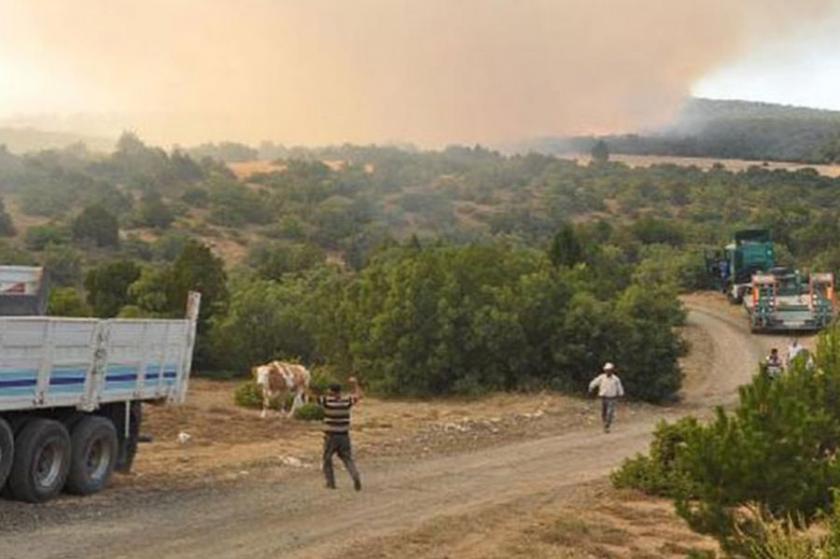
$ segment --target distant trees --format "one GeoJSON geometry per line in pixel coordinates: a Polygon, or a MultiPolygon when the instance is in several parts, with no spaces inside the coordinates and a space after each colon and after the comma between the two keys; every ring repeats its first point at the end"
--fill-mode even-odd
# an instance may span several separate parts
{"type": "Polygon", "coordinates": [[[585,153],[601,142],[608,143],[611,153],[756,160],[761,161],[788,161],[808,163],[830,163],[840,161],[840,111],[827,111],[750,102],[692,99],[684,108],[677,122],[662,132],[651,135],[628,134],[590,137],[557,138],[544,140],[530,148],[553,153],[585,153]]]}
{"type": "Polygon", "coordinates": [[[260,158],[259,151],[244,144],[233,142],[222,142],[218,144],[210,143],[205,143],[187,150],[190,156],[198,160],[208,157],[225,162],[240,162],[256,160],[260,158]]]}
{"type": "Polygon", "coordinates": [[[602,164],[608,162],[610,154],[607,144],[604,140],[598,140],[593,146],[590,152],[592,162],[598,164],[602,164]]]}
{"type": "Polygon", "coordinates": [[[315,340],[308,322],[311,311],[304,305],[310,294],[301,280],[290,280],[280,283],[262,280],[241,284],[233,294],[228,311],[214,320],[212,331],[213,360],[221,366],[240,372],[246,371],[255,364],[275,359],[302,359],[308,363],[314,358],[316,349],[315,340]]]}
{"type": "Polygon", "coordinates": [[[72,317],[89,317],[93,315],[93,311],[76,289],[72,287],[57,287],[50,291],[49,299],[47,309],[47,314],[51,316],[72,317]]]}
{"type": "Polygon", "coordinates": [[[266,195],[255,192],[232,180],[226,179],[219,179],[211,185],[209,192],[210,221],[216,224],[233,227],[248,224],[265,224],[272,220],[271,205],[266,195]]]}
{"type": "Polygon", "coordinates": [[[217,313],[224,311],[228,302],[227,276],[224,269],[224,263],[220,258],[213,254],[209,247],[202,243],[192,240],[186,243],[181,253],[172,266],[171,277],[168,284],[167,295],[170,307],[175,311],[182,313],[185,311],[188,292],[194,290],[202,293],[202,305],[199,320],[199,328],[205,327],[209,318],[217,313]]]}
{"type": "Polygon", "coordinates": [[[160,229],[165,229],[169,227],[174,219],[173,213],[165,203],[159,193],[152,191],[144,194],[140,205],[138,219],[139,224],[149,227],[160,229]]]}
{"type": "Polygon", "coordinates": [[[273,280],[281,280],[284,274],[300,272],[316,267],[325,261],[326,255],[319,247],[310,244],[282,242],[276,242],[261,243],[254,246],[250,252],[248,259],[250,264],[262,278],[273,280]]]}
{"type": "Polygon", "coordinates": [[[83,259],[80,252],[70,247],[52,244],[47,246],[43,256],[43,264],[47,272],[51,285],[60,286],[70,286],[75,287],[80,285],[82,281],[83,269],[83,259]]]}
{"type": "Polygon", "coordinates": [[[84,284],[87,294],[87,300],[96,316],[104,318],[116,316],[122,308],[129,303],[131,299],[128,291],[130,286],[139,279],[141,272],[140,266],[129,260],[122,260],[103,264],[90,270],[85,277],[84,284]]]}
{"type": "Polygon", "coordinates": [[[74,220],[72,226],[72,232],[74,239],[84,242],[89,242],[99,247],[116,247],[119,242],[119,225],[116,217],[100,205],[93,205],[85,208],[74,220]]]}
{"type": "Polygon", "coordinates": [[[154,190],[184,183],[192,183],[204,179],[207,175],[204,166],[197,164],[188,154],[176,149],[169,155],[163,149],[147,146],[135,133],[125,132],[119,138],[115,152],[107,160],[99,162],[92,167],[95,174],[132,188],[144,190],[154,190]]]}
{"type": "Polygon", "coordinates": [[[347,287],[340,305],[345,341],[344,357],[334,357],[335,362],[347,361],[351,369],[365,371],[366,380],[378,391],[404,395],[463,393],[544,385],[579,391],[605,359],[619,360],[625,372],[623,379],[634,395],[655,401],[672,396],[681,384],[677,360],[683,348],[672,328],[684,319],[678,303],[672,293],[637,288],[613,294],[609,300],[601,301],[589,292],[589,282],[551,266],[549,259],[539,252],[492,246],[403,248],[381,252],[361,273],[358,279],[347,287]]]}
{"type": "Polygon", "coordinates": [[[34,251],[43,251],[49,244],[58,245],[67,244],[70,240],[71,232],[65,227],[47,224],[48,225],[38,225],[27,228],[24,237],[25,244],[28,249],[34,251]]]}
{"type": "MultiPolygon", "coordinates": [[[[463,393],[544,386],[577,392],[606,359],[620,361],[628,392],[652,400],[669,398],[680,383],[676,357],[683,349],[672,327],[682,319],[675,293],[705,286],[703,249],[721,245],[736,227],[763,225],[772,227],[780,259],[807,268],[840,272],[840,197],[835,196],[840,181],[808,171],[784,172],[758,166],[743,172],[662,165],[634,169],[620,163],[585,165],[537,154],[506,156],[479,146],[430,151],[370,146],[285,149],[277,170],[240,181],[220,162],[154,148],[128,133],[113,156],[92,156],[78,149],[17,156],[0,153],[0,188],[5,199],[46,218],[27,229],[23,240],[0,241],[0,263],[45,263],[63,285],[78,287],[81,277],[91,312],[99,316],[181,317],[189,289],[203,291],[197,367],[245,369],[247,360],[286,355],[369,375],[374,388],[390,394],[463,393]],[[228,267],[203,243],[209,239],[234,257],[228,267]],[[270,326],[267,332],[254,322],[254,316],[270,326]]],[[[62,290],[61,308],[71,309],[73,292],[62,290]]]]}
{"type": "Polygon", "coordinates": [[[17,232],[12,221],[11,217],[6,210],[3,198],[0,196],[0,237],[7,237],[14,236],[17,232]]]}
{"type": "Polygon", "coordinates": [[[576,235],[574,228],[571,224],[564,224],[553,238],[550,246],[549,253],[552,263],[556,266],[565,266],[570,267],[576,265],[584,260],[584,250],[576,235]]]}

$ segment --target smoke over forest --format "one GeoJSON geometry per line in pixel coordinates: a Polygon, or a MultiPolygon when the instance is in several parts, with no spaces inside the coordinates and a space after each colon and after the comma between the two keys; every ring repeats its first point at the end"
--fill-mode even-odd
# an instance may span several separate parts
{"type": "Polygon", "coordinates": [[[166,0],[127,1],[81,0],[73,2],[0,0],[0,119],[26,121],[21,115],[65,115],[65,125],[84,133],[104,133],[130,127],[153,143],[188,143],[224,139],[254,142],[264,139],[300,143],[409,141],[432,146],[453,142],[498,142],[542,135],[621,132],[661,124],[675,112],[697,79],[756,45],[798,33],[836,9],[836,3],[824,0],[791,3],[778,0],[707,0],[698,2],[655,0],[421,0],[246,0],[242,1],[166,0]]]}

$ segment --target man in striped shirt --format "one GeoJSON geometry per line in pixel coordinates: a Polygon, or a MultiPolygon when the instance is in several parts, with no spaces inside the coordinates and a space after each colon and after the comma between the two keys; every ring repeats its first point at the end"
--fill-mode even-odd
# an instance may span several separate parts
{"type": "Polygon", "coordinates": [[[318,400],[319,405],[324,409],[324,430],[325,436],[323,458],[323,469],[326,480],[326,488],[336,489],[332,458],[334,454],[338,454],[352,478],[356,492],[361,490],[361,482],[359,474],[352,457],[352,450],[349,434],[351,413],[351,409],[362,397],[361,390],[355,378],[351,377],[349,381],[353,392],[345,397],[341,393],[341,388],[340,384],[334,384],[329,387],[329,393],[325,396],[321,396],[318,400]]]}

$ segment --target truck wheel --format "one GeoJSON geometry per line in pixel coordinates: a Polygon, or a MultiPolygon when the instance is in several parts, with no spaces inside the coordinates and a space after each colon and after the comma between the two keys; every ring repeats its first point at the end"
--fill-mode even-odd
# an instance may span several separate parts
{"type": "Polygon", "coordinates": [[[70,468],[66,486],[67,492],[79,495],[87,495],[95,493],[101,490],[107,485],[115,466],[118,455],[118,443],[116,430],[112,421],[106,418],[97,416],[87,416],[77,422],[74,427],[71,436],[71,447],[70,468]]]}
{"type": "Polygon", "coordinates": [[[11,428],[5,420],[0,417],[0,490],[4,487],[11,470],[13,464],[14,450],[14,436],[11,428]]]}
{"type": "Polygon", "coordinates": [[[70,462],[70,437],[65,427],[60,423],[53,420],[39,418],[28,421],[16,438],[14,461],[9,481],[9,486],[12,496],[19,500],[34,503],[44,502],[53,498],[60,492],[66,480],[70,462]]]}

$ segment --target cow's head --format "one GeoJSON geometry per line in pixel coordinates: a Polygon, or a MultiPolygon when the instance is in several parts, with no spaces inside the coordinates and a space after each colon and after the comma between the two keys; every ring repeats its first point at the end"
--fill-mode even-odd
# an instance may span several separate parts
{"type": "Polygon", "coordinates": [[[270,378],[272,367],[269,365],[263,365],[254,367],[253,372],[255,382],[259,385],[264,387],[269,386],[270,378]]]}

